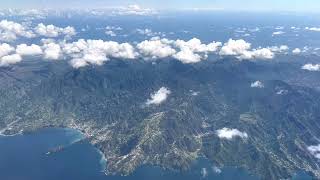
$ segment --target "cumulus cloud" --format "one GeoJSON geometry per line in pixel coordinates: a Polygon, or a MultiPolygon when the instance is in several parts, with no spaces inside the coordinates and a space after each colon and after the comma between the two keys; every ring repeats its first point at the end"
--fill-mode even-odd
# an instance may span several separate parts
{"type": "Polygon", "coordinates": [[[84,58],[75,58],[71,60],[70,63],[70,64],[72,67],[77,69],[83,67],[88,66],[89,64],[88,60],[84,58]]]}
{"type": "Polygon", "coordinates": [[[292,53],[295,54],[300,54],[302,52],[301,49],[297,48],[296,47],[293,51],[292,49],[292,53]]]}
{"type": "Polygon", "coordinates": [[[230,140],[236,137],[239,137],[244,139],[249,137],[248,136],[247,133],[243,132],[242,132],[237,129],[222,128],[222,129],[217,130],[216,133],[219,138],[224,139],[230,140]]]}
{"type": "Polygon", "coordinates": [[[7,55],[16,49],[13,48],[13,47],[6,43],[2,43],[4,44],[0,44],[0,57],[6,56],[7,55]]]}
{"type": "Polygon", "coordinates": [[[212,42],[208,44],[203,44],[199,39],[195,38],[192,39],[188,41],[180,40],[176,40],[174,43],[175,47],[179,48],[180,50],[178,53],[173,56],[176,59],[182,62],[187,64],[190,63],[195,63],[199,62],[203,59],[207,58],[208,53],[216,52],[218,49],[222,44],[221,42],[212,42]]]}
{"type": "Polygon", "coordinates": [[[28,30],[29,29],[21,24],[11,21],[6,20],[2,20],[1,22],[0,20],[0,40],[3,41],[9,42],[17,39],[17,37],[21,37],[30,38],[35,37],[34,33],[33,32],[28,30]]]}
{"type": "Polygon", "coordinates": [[[235,56],[239,59],[272,59],[274,56],[274,54],[270,49],[266,48],[255,49],[251,50],[251,44],[241,39],[239,40],[228,39],[230,40],[226,43],[224,45],[221,49],[219,53],[220,55],[225,56],[235,56]]]}
{"type": "Polygon", "coordinates": [[[251,87],[254,88],[264,88],[264,84],[263,83],[259,81],[254,81],[256,82],[251,83],[251,87]]]}
{"type": "Polygon", "coordinates": [[[43,53],[41,47],[37,45],[33,44],[29,46],[25,44],[21,44],[19,45],[18,45],[16,49],[16,53],[23,56],[27,56],[40,55],[43,53]]]}
{"type": "Polygon", "coordinates": [[[38,24],[35,28],[31,28],[28,26],[15,22],[6,20],[2,20],[1,22],[0,20],[0,41],[4,41],[8,42],[16,40],[19,37],[30,38],[34,38],[38,36],[51,37],[51,38],[55,37],[62,36],[62,35],[68,37],[72,36],[76,34],[76,32],[74,28],[70,26],[63,28],[52,25],[45,25],[42,23],[38,24]]]}
{"type": "Polygon", "coordinates": [[[44,50],[44,57],[45,59],[58,60],[61,56],[61,48],[59,44],[53,43],[48,43],[43,46],[44,50]]]}
{"type": "MultiPolygon", "coordinates": [[[[222,43],[213,41],[207,44],[196,38],[185,41],[186,40],[171,40],[164,38],[155,37],[133,45],[129,43],[120,43],[113,41],[95,40],[87,39],[89,40],[81,39],[74,42],[63,41],[59,41],[52,38],[40,40],[44,44],[41,46],[34,44],[29,45],[25,44],[18,45],[16,50],[8,44],[0,44],[0,57],[7,55],[14,51],[21,56],[29,56],[42,55],[46,59],[56,60],[61,59],[67,59],[73,67],[78,68],[92,64],[93,65],[101,65],[112,58],[121,59],[135,59],[139,58],[146,59],[155,59],[172,58],[186,64],[199,62],[205,60],[209,57],[209,54],[218,54],[222,56],[234,56],[241,60],[245,59],[249,60],[262,59],[271,59],[275,56],[274,52],[281,52],[289,49],[287,46],[277,46],[265,48],[251,49],[251,44],[241,39],[239,40],[233,40],[231,39],[222,46],[222,43]]],[[[45,34],[51,29],[55,29],[55,27],[50,27],[46,29],[45,34]]],[[[50,32],[51,36],[55,36],[60,33],[50,32]]]]}
{"type": "Polygon", "coordinates": [[[64,28],[58,27],[51,24],[52,25],[44,25],[42,22],[35,27],[35,31],[38,35],[46,37],[51,37],[51,38],[60,36],[61,35],[70,36],[74,36],[76,33],[75,29],[73,27],[69,26],[68,26],[64,28]]]}
{"type": "Polygon", "coordinates": [[[7,55],[2,57],[0,61],[0,66],[8,66],[12,64],[15,64],[22,61],[22,57],[18,54],[10,54],[12,55],[7,55]]]}
{"type": "Polygon", "coordinates": [[[188,49],[192,51],[193,52],[199,53],[203,53],[214,52],[218,50],[218,48],[223,44],[220,42],[212,42],[208,44],[203,44],[199,39],[195,38],[192,39],[188,41],[178,40],[175,43],[176,46],[181,49],[188,49]]]}
{"type": "Polygon", "coordinates": [[[91,64],[98,65],[102,65],[106,60],[107,62],[111,56],[113,58],[132,59],[136,58],[137,54],[133,46],[128,43],[124,43],[120,44],[117,42],[112,41],[94,40],[87,40],[81,39],[76,42],[63,44],[63,52],[67,55],[73,58],[70,63],[73,67],[77,68],[85,66],[91,64]]]}
{"type": "Polygon", "coordinates": [[[150,40],[146,40],[138,44],[137,47],[140,53],[147,57],[154,59],[161,58],[165,58],[174,55],[176,52],[176,50],[172,48],[170,44],[173,42],[167,39],[152,39],[150,40]]]}
{"type": "Polygon", "coordinates": [[[183,48],[183,49],[173,56],[176,59],[182,62],[183,63],[187,64],[190,63],[196,63],[201,61],[202,57],[200,55],[196,54],[191,50],[188,48],[183,48]]]}
{"type": "Polygon", "coordinates": [[[307,147],[308,151],[315,157],[318,159],[320,159],[320,143],[319,145],[313,146],[311,146],[307,147]]]}
{"type": "Polygon", "coordinates": [[[138,44],[137,47],[140,53],[148,58],[155,59],[161,58],[172,57],[184,63],[195,63],[207,58],[208,53],[216,52],[221,45],[221,42],[213,42],[208,44],[204,44],[198,39],[194,38],[188,41],[180,40],[172,40],[156,38],[152,38],[151,40],[146,40],[138,44]]]}
{"type": "Polygon", "coordinates": [[[250,52],[243,54],[246,55],[248,55],[241,58],[245,59],[272,59],[274,58],[274,54],[271,50],[266,48],[261,48],[263,49],[255,49],[252,51],[248,51],[250,52]]]}
{"type": "Polygon", "coordinates": [[[311,31],[313,31],[320,32],[320,28],[316,27],[313,27],[309,28],[311,27],[307,27],[304,29],[311,31]]]}
{"type": "Polygon", "coordinates": [[[320,64],[305,64],[302,68],[303,70],[314,71],[320,71],[320,64]]]}
{"type": "Polygon", "coordinates": [[[168,97],[171,93],[171,92],[168,88],[164,87],[161,87],[158,91],[153,94],[151,94],[151,98],[147,100],[146,105],[158,105],[164,102],[168,97]]]}
{"type": "Polygon", "coordinates": [[[247,41],[241,40],[243,39],[238,40],[228,39],[230,40],[226,43],[224,45],[221,49],[219,54],[222,55],[236,56],[241,55],[245,52],[249,50],[251,48],[251,44],[246,42],[247,41]]]}

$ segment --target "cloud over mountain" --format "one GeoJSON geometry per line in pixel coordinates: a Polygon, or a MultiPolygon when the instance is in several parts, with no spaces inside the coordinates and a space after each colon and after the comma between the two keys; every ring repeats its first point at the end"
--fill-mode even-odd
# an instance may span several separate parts
{"type": "Polygon", "coordinates": [[[216,133],[219,138],[224,139],[230,140],[236,137],[239,137],[244,139],[249,137],[248,136],[247,133],[243,132],[242,132],[237,129],[222,128],[222,129],[217,130],[216,133]]]}
{"type": "Polygon", "coordinates": [[[302,68],[303,70],[312,71],[320,71],[320,64],[305,64],[302,68]]]}
{"type": "Polygon", "coordinates": [[[43,53],[41,47],[37,45],[33,44],[29,46],[25,44],[21,44],[19,45],[18,45],[16,49],[16,53],[23,56],[27,56],[40,55],[43,53]]]}
{"type": "Polygon", "coordinates": [[[264,88],[264,84],[260,81],[256,81],[252,83],[251,82],[251,87],[254,88],[264,88]]]}
{"type": "Polygon", "coordinates": [[[171,93],[171,91],[167,88],[165,87],[161,87],[158,91],[150,95],[151,96],[150,99],[147,100],[146,105],[158,105],[164,102],[168,97],[171,93]]]}
{"type": "Polygon", "coordinates": [[[76,31],[73,27],[69,26],[63,28],[52,25],[45,25],[42,23],[38,24],[36,27],[32,28],[27,25],[11,21],[6,20],[2,20],[1,22],[0,20],[0,41],[11,42],[19,38],[19,37],[26,38],[35,38],[41,36],[54,38],[52,37],[64,36],[68,37],[76,35],[76,31]]]}
{"type": "Polygon", "coordinates": [[[274,57],[274,53],[269,49],[267,48],[251,49],[251,44],[247,42],[242,39],[238,40],[229,39],[229,41],[228,42],[224,44],[219,53],[220,55],[225,56],[235,56],[239,59],[243,60],[258,59],[271,59],[274,57]]]}
{"type": "Polygon", "coordinates": [[[25,26],[21,24],[11,21],[6,20],[2,20],[1,22],[0,20],[0,40],[3,41],[9,42],[15,40],[19,37],[31,38],[36,36],[36,35],[25,26]]]}
{"type": "Polygon", "coordinates": [[[0,57],[7,55],[16,49],[13,48],[15,47],[13,47],[10,45],[6,43],[2,43],[4,44],[0,44],[0,57]]]}
{"type": "Polygon", "coordinates": [[[11,54],[13,55],[9,55],[3,56],[0,60],[0,66],[7,66],[11,64],[15,64],[21,61],[22,59],[20,55],[18,54],[11,54]]]}
{"type": "Polygon", "coordinates": [[[35,27],[35,31],[38,35],[46,37],[57,37],[61,35],[70,36],[72,36],[76,34],[76,32],[74,28],[70,26],[68,26],[64,28],[58,27],[51,24],[52,25],[44,25],[42,22],[35,27]]]}
{"type": "MultiPolygon", "coordinates": [[[[112,58],[118,59],[139,59],[152,60],[168,58],[174,59],[186,64],[197,63],[208,59],[209,55],[213,54],[223,56],[233,56],[241,60],[246,60],[273,59],[277,53],[287,53],[289,48],[286,45],[278,46],[252,48],[251,44],[242,39],[235,40],[231,39],[224,43],[213,41],[206,43],[197,38],[192,38],[188,40],[178,39],[174,40],[165,38],[161,38],[157,36],[140,42],[123,42],[109,41],[98,39],[79,39],[72,42],[70,38],[64,38],[76,35],[76,31],[72,26],[60,27],[51,24],[47,25],[41,23],[37,24],[34,28],[11,21],[4,20],[0,22],[0,42],[2,37],[2,41],[10,40],[14,40],[19,37],[34,38],[45,37],[41,41],[43,45],[22,43],[15,46],[16,48],[8,44],[2,44],[0,50],[0,57],[8,55],[13,55],[14,51],[21,56],[37,56],[42,55],[43,59],[54,60],[63,59],[68,61],[71,66],[78,68],[90,65],[101,65],[112,58]]],[[[114,31],[121,31],[122,28],[114,26],[108,26],[105,28],[108,35],[115,36],[114,31]]],[[[153,34],[152,30],[146,29],[143,33],[153,34]]],[[[135,11],[140,9],[138,7],[134,7],[135,11]]]]}
{"type": "Polygon", "coordinates": [[[138,44],[137,47],[140,53],[146,57],[149,58],[155,59],[160,58],[165,58],[174,55],[176,52],[176,50],[172,48],[170,44],[173,42],[167,39],[152,39],[150,40],[146,40],[138,44]]]}

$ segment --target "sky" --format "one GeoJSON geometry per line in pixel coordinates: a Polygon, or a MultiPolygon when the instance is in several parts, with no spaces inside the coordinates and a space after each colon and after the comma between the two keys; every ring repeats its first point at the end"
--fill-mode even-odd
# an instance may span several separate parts
{"type": "Polygon", "coordinates": [[[320,11],[320,0],[0,0],[0,8],[97,8],[115,6],[125,6],[129,5],[136,4],[142,7],[157,9],[168,9],[172,10],[187,9],[217,9],[230,10],[263,11],[303,11],[308,12],[312,11],[315,12],[320,11]]]}

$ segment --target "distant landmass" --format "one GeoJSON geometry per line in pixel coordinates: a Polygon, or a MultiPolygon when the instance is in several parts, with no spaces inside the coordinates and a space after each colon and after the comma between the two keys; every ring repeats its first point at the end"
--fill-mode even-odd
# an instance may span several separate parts
{"type": "MultiPolygon", "coordinates": [[[[44,142],[46,137],[49,145],[29,147],[29,152],[45,149],[38,160],[43,163],[41,157],[61,156],[72,164],[63,154],[77,145],[89,147],[88,153],[94,151],[94,163],[102,156],[106,164],[101,174],[105,177],[140,177],[141,171],[150,171],[162,174],[177,172],[190,177],[201,177],[216,172],[240,173],[246,177],[270,180],[291,179],[301,172],[320,180],[320,62],[319,19],[313,14],[299,16],[293,13],[277,13],[201,11],[159,12],[137,6],[130,6],[110,11],[105,9],[99,10],[37,10],[23,11],[15,9],[0,10],[0,135],[4,143],[9,144],[11,137],[18,143],[0,153],[0,157],[16,157],[15,152],[24,151],[18,144],[25,145],[36,140],[27,139],[40,132],[59,128],[80,131],[83,137],[74,143],[67,142],[57,143],[55,137],[46,135],[37,140],[44,142]],[[206,166],[195,166],[203,161],[206,166]],[[196,172],[196,176],[189,175],[196,172]]],[[[100,170],[100,163],[91,168],[100,170]]],[[[86,156],[88,163],[91,158],[86,156]]],[[[79,153],[84,151],[76,149],[79,153]]]]}
{"type": "MultiPolygon", "coordinates": [[[[236,62],[230,58],[223,61],[209,61],[190,66],[174,61],[159,61],[155,67],[153,63],[143,61],[133,62],[116,60],[102,66],[79,69],[65,68],[64,61],[56,64],[26,62],[14,68],[10,67],[1,69],[1,128],[3,134],[25,133],[48,127],[67,127],[82,131],[93,145],[102,151],[108,161],[106,169],[107,173],[128,175],[141,165],[148,164],[178,170],[189,170],[196,159],[203,156],[218,167],[229,166],[242,167],[264,179],[291,178],[298,170],[303,170],[319,178],[318,162],[308,152],[307,147],[311,144],[316,144],[312,140],[319,136],[320,98],[318,91],[305,87],[290,85],[284,81],[261,79],[263,87],[253,87],[252,83],[258,79],[252,79],[252,74],[266,73],[258,71],[262,64],[236,62]],[[146,104],[147,100],[163,86],[171,91],[166,100],[159,104],[146,104]],[[223,128],[222,134],[216,133],[223,128]]],[[[287,71],[296,71],[288,67],[287,71]]]]}

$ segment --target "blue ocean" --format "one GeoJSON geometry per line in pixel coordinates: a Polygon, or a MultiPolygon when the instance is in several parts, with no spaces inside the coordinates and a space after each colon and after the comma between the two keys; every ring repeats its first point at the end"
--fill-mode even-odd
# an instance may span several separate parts
{"type": "MultiPolygon", "coordinates": [[[[205,159],[199,159],[190,171],[186,172],[174,172],[157,167],[149,166],[144,166],[138,169],[129,176],[109,176],[104,173],[105,162],[102,155],[96,148],[86,141],[81,133],[77,131],[69,129],[61,129],[53,128],[38,131],[34,133],[21,135],[9,136],[0,136],[0,179],[4,180],[89,180],[169,180],[195,180],[199,179],[222,180],[230,180],[234,179],[243,180],[251,180],[258,179],[244,170],[235,168],[228,167],[221,170],[213,168],[213,165],[205,159]]],[[[301,173],[294,179],[311,179],[301,173]]]]}

